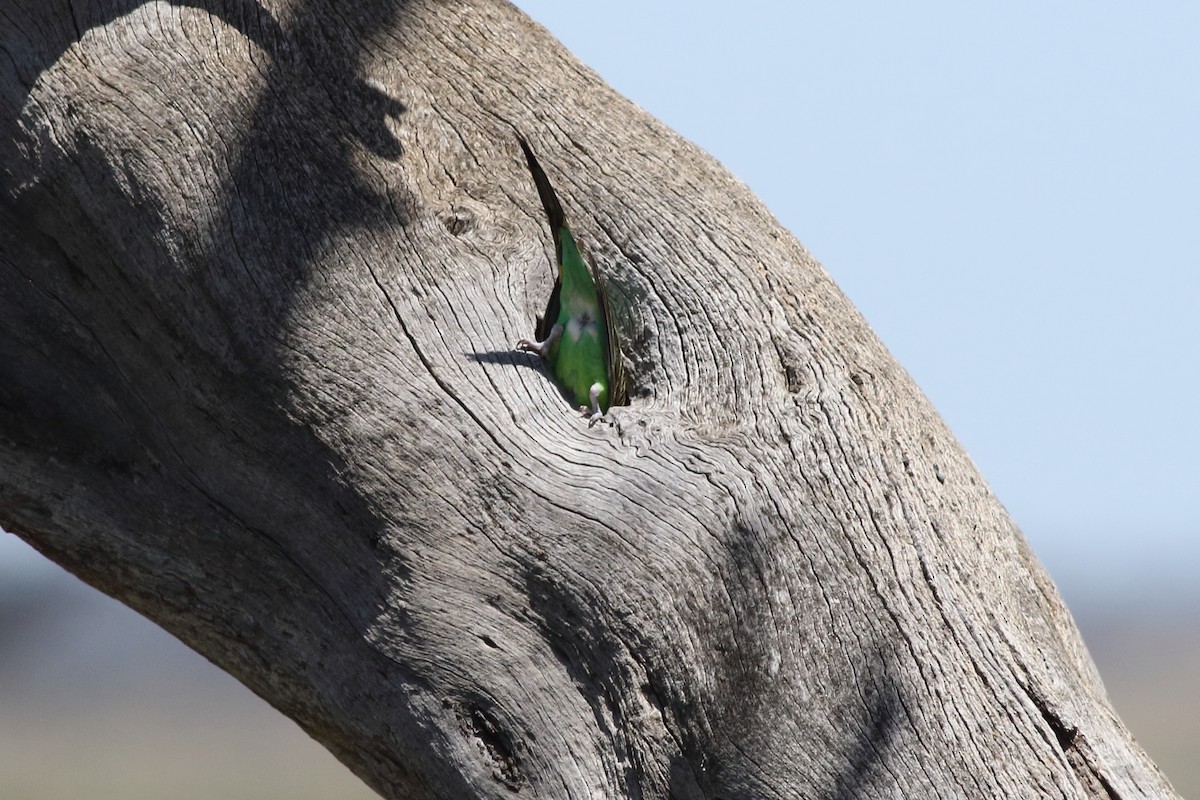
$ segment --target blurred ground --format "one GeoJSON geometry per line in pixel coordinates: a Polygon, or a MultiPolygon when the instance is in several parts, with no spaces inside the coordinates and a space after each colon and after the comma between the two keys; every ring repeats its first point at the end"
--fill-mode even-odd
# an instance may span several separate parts
{"type": "Polygon", "coordinates": [[[1097,617],[1082,611],[1075,614],[1092,655],[1099,668],[1111,701],[1126,725],[1164,773],[1181,796],[1194,800],[1200,798],[1200,614],[1196,608],[1181,608],[1157,621],[1115,613],[1097,617]]]}
{"type": "Polygon", "coordinates": [[[8,571],[0,568],[0,797],[4,800],[67,800],[71,798],[138,800],[325,800],[367,800],[378,797],[295,724],[234,680],[146,619],[45,562],[54,575],[42,574],[15,587],[8,571]]]}
{"type": "MultiPolygon", "coordinates": [[[[78,797],[131,800],[265,800],[368,799],[376,796],[301,730],[235,681],[148,621],[36,556],[20,570],[0,568],[0,798],[7,800],[61,800],[78,797]]],[[[1200,797],[1200,614],[1162,613],[1143,608],[1123,614],[1075,611],[1117,711],[1184,797],[1200,797]]],[[[10,558],[14,548],[0,548],[0,558],[10,558]]]]}

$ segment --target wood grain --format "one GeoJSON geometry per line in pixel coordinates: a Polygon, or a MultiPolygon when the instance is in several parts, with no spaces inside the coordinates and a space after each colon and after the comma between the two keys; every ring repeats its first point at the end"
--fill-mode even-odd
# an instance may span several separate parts
{"type": "Polygon", "coordinates": [[[1173,793],[1115,716],[1067,609],[1007,514],[923,395],[802,245],[722,166],[607,87],[535,24],[503,2],[73,3],[19,0],[0,12],[3,117],[0,291],[0,522],[81,577],[163,625],[297,721],[385,797],[851,798],[934,797],[1163,798],[1173,793]],[[552,277],[540,208],[512,132],[529,138],[610,285],[635,391],[612,425],[588,429],[533,357],[510,351],[544,305],[552,277]]]}

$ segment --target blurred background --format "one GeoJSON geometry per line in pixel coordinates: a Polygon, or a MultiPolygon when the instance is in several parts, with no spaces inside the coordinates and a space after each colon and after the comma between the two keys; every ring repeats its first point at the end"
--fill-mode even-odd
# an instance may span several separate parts
{"type": "MultiPolygon", "coordinates": [[[[1162,2],[854,3],[837,4],[713,3],[618,2],[579,4],[526,0],[518,4],[618,90],[708,151],[746,182],[822,263],[938,407],[1021,527],[1065,595],[1122,717],[1183,796],[1200,798],[1200,428],[1196,414],[1200,383],[1200,156],[1200,5],[1162,2]]],[[[374,796],[297,727],[157,627],[67,575],[8,534],[0,533],[0,796],[14,800],[79,797],[168,798],[368,798],[374,796]]]]}

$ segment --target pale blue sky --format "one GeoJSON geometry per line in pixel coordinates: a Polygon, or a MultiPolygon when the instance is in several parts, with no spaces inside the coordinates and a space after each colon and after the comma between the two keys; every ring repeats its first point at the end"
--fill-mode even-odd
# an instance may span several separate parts
{"type": "Polygon", "coordinates": [[[834,3],[717,3],[613,2],[586,4],[521,0],[519,5],[615,88],[717,157],[746,183],[817,257],[936,404],[1073,603],[1119,605],[1135,597],[1169,608],[1179,591],[1198,598],[1195,575],[1200,563],[1200,359],[1194,350],[1200,337],[1200,5],[1180,2],[834,3]]]}

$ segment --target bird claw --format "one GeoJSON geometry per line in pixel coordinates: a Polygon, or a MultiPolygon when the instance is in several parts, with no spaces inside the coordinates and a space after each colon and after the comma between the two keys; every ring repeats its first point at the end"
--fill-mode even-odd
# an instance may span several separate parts
{"type": "Polygon", "coordinates": [[[515,343],[515,350],[526,352],[533,352],[537,354],[541,357],[544,357],[545,351],[544,346],[545,342],[536,342],[525,338],[521,338],[515,343]]]}
{"type": "Polygon", "coordinates": [[[520,339],[516,342],[515,349],[519,351],[534,352],[541,358],[545,359],[551,348],[562,335],[563,327],[561,324],[554,325],[546,339],[540,342],[525,338],[520,339]]]}

